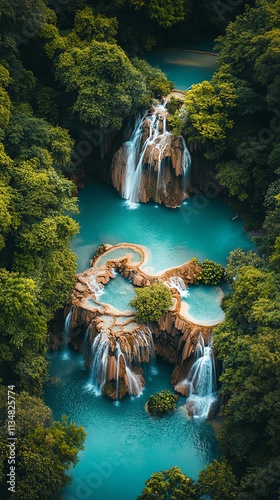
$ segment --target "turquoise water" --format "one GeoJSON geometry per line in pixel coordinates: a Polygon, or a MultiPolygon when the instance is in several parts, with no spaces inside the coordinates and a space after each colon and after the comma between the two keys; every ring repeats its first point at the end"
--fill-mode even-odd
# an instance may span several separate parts
{"type": "Polygon", "coordinates": [[[193,320],[199,322],[201,319],[205,322],[210,321],[208,322],[216,321],[218,322],[224,320],[224,315],[223,311],[220,306],[223,293],[220,287],[214,286],[198,285],[200,286],[190,286],[188,289],[188,295],[181,300],[189,305],[188,313],[193,320]]]}
{"type": "Polygon", "coordinates": [[[134,287],[130,282],[121,276],[122,275],[117,274],[115,278],[110,280],[110,282],[106,285],[104,289],[104,293],[100,296],[99,300],[103,303],[109,304],[120,311],[133,310],[129,303],[135,296],[134,287]]]}
{"type": "MultiPolygon", "coordinates": [[[[164,49],[152,52],[146,56],[147,61],[152,65],[162,70],[170,80],[174,82],[175,89],[184,91],[192,85],[200,82],[204,80],[210,80],[216,68],[217,57],[213,55],[194,52],[189,52],[183,49],[164,49]]],[[[206,50],[201,47],[196,50],[206,50]]]]}
{"type": "Polygon", "coordinates": [[[255,247],[243,229],[243,222],[239,219],[232,221],[234,214],[229,207],[219,200],[205,200],[200,206],[199,197],[195,196],[182,204],[180,208],[171,209],[151,203],[147,204],[140,204],[136,210],[130,210],[114,188],[104,185],[89,185],[79,193],[79,201],[80,213],[76,218],[81,226],[80,234],[74,239],[72,247],[78,257],[78,271],[81,272],[87,268],[94,249],[102,243],[116,244],[125,242],[143,245],[148,248],[149,252],[148,262],[143,266],[148,272],[157,273],[167,268],[182,264],[193,257],[203,260],[207,257],[225,266],[227,256],[232,249],[239,247],[247,250],[255,247]]]}
{"type": "MultiPolygon", "coordinates": [[[[71,471],[73,482],[62,495],[63,500],[135,500],[140,493],[151,473],[177,465],[189,476],[196,480],[199,471],[218,456],[217,443],[210,423],[196,419],[188,421],[182,406],[186,401],[181,396],[177,405],[182,407],[173,413],[161,418],[150,417],[143,409],[149,395],[163,389],[172,389],[170,382],[173,367],[161,360],[145,368],[146,387],[141,397],[123,399],[117,407],[111,400],[89,394],[86,389],[89,378],[89,371],[84,369],[82,356],[70,350],[67,361],[63,359],[63,352],[50,354],[51,376],[59,379],[59,383],[47,386],[45,393],[45,401],[52,409],[56,420],[65,414],[79,425],[83,425],[87,433],[84,451],[79,453],[79,464],[71,471]]],[[[79,273],[87,268],[93,252],[101,243],[115,244],[125,242],[144,245],[148,250],[148,260],[144,267],[148,272],[157,273],[167,268],[182,264],[193,256],[201,260],[209,258],[224,265],[228,253],[235,248],[252,249],[253,245],[242,228],[242,222],[238,220],[232,221],[233,212],[219,200],[201,199],[198,195],[183,203],[179,209],[169,209],[152,203],[141,205],[135,210],[129,210],[113,187],[101,185],[89,185],[79,193],[80,214],[76,217],[81,226],[81,233],[74,239],[72,247],[78,257],[79,273]]],[[[146,59],[166,71],[169,78],[175,82],[175,87],[184,90],[194,83],[211,78],[215,65],[215,56],[191,54],[182,50],[174,52],[169,50],[150,54],[146,59]]],[[[117,300],[129,301],[127,296],[119,297],[119,286],[115,291],[107,287],[114,287],[119,283],[117,278],[107,285],[100,300],[105,300],[104,295],[115,306],[117,300]]],[[[205,298],[197,289],[190,292],[190,314],[200,315],[199,304],[203,304],[205,314],[205,298]]],[[[206,298],[214,300],[209,287],[206,298]]]]}
{"type": "MultiPolygon", "coordinates": [[[[72,470],[73,483],[62,496],[63,500],[135,500],[143,488],[145,482],[153,472],[177,465],[189,476],[196,479],[199,471],[214,458],[218,458],[218,450],[212,428],[207,422],[186,419],[184,410],[177,410],[172,414],[159,418],[150,417],[144,410],[144,405],[150,395],[162,389],[172,389],[170,382],[173,367],[160,360],[152,366],[146,376],[147,384],[141,397],[123,399],[118,406],[106,398],[93,396],[86,391],[89,374],[83,367],[82,356],[72,351],[68,360],[64,362],[60,353],[55,353],[50,356],[51,364],[51,377],[59,377],[60,383],[48,386],[45,395],[45,402],[53,408],[54,418],[58,419],[63,414],[67,414],[71,420],[86,428],[87,436],[85,444],[85,450],[79,453],[79,464],[72,470]]],[[[178,407],[185,402],[185,398],[180,398],[178,407]]]]}

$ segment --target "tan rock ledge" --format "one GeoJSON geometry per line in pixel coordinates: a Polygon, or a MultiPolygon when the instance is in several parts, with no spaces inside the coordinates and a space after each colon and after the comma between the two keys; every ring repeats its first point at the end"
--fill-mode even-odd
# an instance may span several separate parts
{"type": "MultiPolygon", "coordinates": [[[[71,297],[65,309],[66,314],[71,310],[71,315],[69,327],[69,339],[75,349],[82,350],[84,345],[86,333],[89,345],[85,354],[85,366],[89,366],[92,361],[91,347],[98,335],[107,335],[106,340],[110,345],[108,356],[107,384],[103,393],[114,399],[116,395],[116,385],[117,371],[115,358],[116,349],[120,346],[127,359],[137,362],[143,360],[147,362],[154,348],[157,354],[163,358],[176,365],[171,379],[174,385],[185,377],[193,358],[199,334],[203,336],[206,344],[208,344],[213,327],[224,319],[223,315],[215,322],[197,322],[190,316],[187,303],[182,302],[180,294],[175,287],[171,288],[173,297],[171,310],[162,316],[158,322],[152,322],[146,325],[138,323],[135,318],[135,311],[131,309],[121,311],[102,300],[102,292],[107,283],[116,276],[116,271],[137,287],[145,287],[157,282],[166,283],[171,277],[180,278],[186,286],[197,283],[197,278],[201,271],[201,267],[196,262],[191,260],[182,265],[168,269],[156,275],[149,274],[141,268],[147,262],[148,252],[144,246],[127,243],[122,243],[114,246],[107,245],[107,250],[99,256],[90,268],[76,275],[75,284],[71,297]]],[[[132,390],[136,393],[145,383],[141,371],[136,367],[132,375],[141,384],[132,390]]],[[[127,393],[131,394],[126,377],[123,373],[122,377],[120,398],[127,393]]]]}

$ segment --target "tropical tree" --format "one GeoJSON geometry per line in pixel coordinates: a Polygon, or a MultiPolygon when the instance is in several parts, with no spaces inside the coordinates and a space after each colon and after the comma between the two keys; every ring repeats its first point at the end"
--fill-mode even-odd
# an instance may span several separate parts
{"type": "Polygon", "coordinates": [[[192,480],[182,473],[179,467],[172,467],[172,468],[152,474],[150,479],[145,482],[146,486],[143,490],[141,495],[137,497],[137,500],[150,500],[154,499],[163,500],[198,500],[200,497],[198,493],[198,488],[192,480]]]}
{"type": "Polygon", "coordinates": [[[228,500],[237,498],[238,488],[238,482],[233,472],[232,468],[224,458],[220,462],[215,460],[203,470],[199,474],[198,484],[199,490],[202,495],[206,495],[213,500],[228,500]]]}
{"type": "Polygon", "coordinates": [[[136,295],[130,303],[132,307],[137,309],[137,313],[136,318],[140,321],[146,323],[150,321],[158,321],[161,316],[169,310],[172,306],[172,292],[167,286],[162,283],[156,283],[148,287],[141,288],[135,289],[136,295]]]}

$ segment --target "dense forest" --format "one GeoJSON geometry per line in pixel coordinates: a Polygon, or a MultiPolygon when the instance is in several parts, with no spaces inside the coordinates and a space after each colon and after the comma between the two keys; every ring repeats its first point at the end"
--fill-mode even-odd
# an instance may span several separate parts
{"type": "Polygon", "coordinates": [[[70,248],[70,242],[80,229],[70,215],[77,213],[77,167],[87,170],[87,155],[77,148],[85,137],[85,132],[93,129],[96,137],[92,154],[102,160],[108,148],[101,144],[109,134],[118,134],[127,118],[150,106],[154,98],[168,94],[173,86],[161,71],[150,66],[142,57],[152,48],[198,41],[204,37],[216,39],[215,51],[219,52],[217,69],[211,81],[195,85],[186,94],[183,106],[174,111],[171,121],[175,131],[205,146],[205,160],[215,165],[215,175],[222,189],[222,195],[244,221],[246,229],[255,231],[258,254],[236,250],[230,254],[226,271],[230,291],[224,300],[225,320],[215,331],[215,351],[224,368],[221,378],[221,423],[218,437],[223,457],[201,471],[197,485],[175,468],[155,475],[149,480],[141,498],[200,498],[205,494],[214,500],[235,498],[276,500],[280,494],[280,295],[280,75],[280,0],[271,0],[210,2],[185,0],[50,0],[0,0],[0,353],[0,386],[1,497],[29,500],[61,498],[60,491],[70,480],[66,472],[75,463],[85,437],[85,431],[65,418],[54,423],[50,410],[41,399],[44,385],[48,379],[47,349],[54,314],[65,304],[73,286],[77,258],[70,248]],[[17,395],[17,479],[15,492],[7,489],[10,450],[7,446],[8,421],[13,419],[12,408],[8,417],[7,409],[12,407],[13,393],[17,395]]]}

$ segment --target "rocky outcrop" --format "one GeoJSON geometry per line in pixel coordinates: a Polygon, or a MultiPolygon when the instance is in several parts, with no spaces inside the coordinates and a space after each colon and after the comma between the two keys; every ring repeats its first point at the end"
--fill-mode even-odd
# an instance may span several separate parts
{"type": "Polygon", "coordinates": [[[135,128],[130,141],[125,142],[115,154],[112,161],[112,183],[122,196],[132,202],[145,202],[152,200],[170,207],[177,207],[188,195],[188,183],[191,159],[183,137],[173,135],[167,128],[168,113],[164,105],[157,103],[141,121],[136,123],[135,128]]]}
{"type": "Polygon", "coordinates": [[[202,269],[195,260],[167,270],[160,275],[149,275],[141,268],[145,264],[146,254],[144,247],[128,244],[121,244],[114,246],[106,245],[106,251],[93,262],[93,266],[82,273],[76,275],[75,286],[65,312],[70,315],[69,326],[69,340],[75,349],[83,351],[86,367],[91,367],[93,375],[93,387],[99,387],[100,392],[114,399],[122,397],[126,394],[140,394],[145,383],[141,364],[148,361],[155,352],[164,359],[175,364],[171,382],[176,385],[184,379],[192,361],[199,335],[202,335],[207,345],[212,331],[212,327],[195,324],[189,320],[181,306],[181,297],[175,285],[178,280],[181,286],[195,283],[202,269]],[[137,323],[134,310],[119,311],[108,304],[102,302],[102,289],[110,280],[115,278],[116,272],[132,282],[134,286],[148,286],[159,281],[168,284],[172,290],[173,302],[171,309],[156,322],[145,325],[137,323]],[[138,259],[138,264],[133,263],[138,259]]]}

